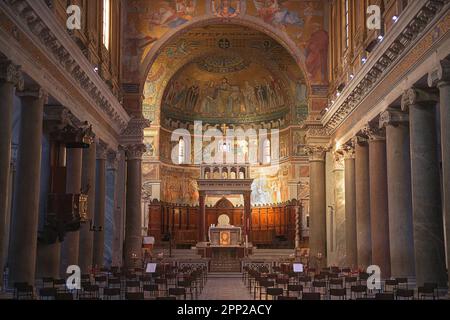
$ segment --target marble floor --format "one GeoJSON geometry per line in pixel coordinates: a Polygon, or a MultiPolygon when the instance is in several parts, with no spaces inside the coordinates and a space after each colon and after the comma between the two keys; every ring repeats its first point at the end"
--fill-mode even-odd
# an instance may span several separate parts
{"type": "Polygon", "coordinates": [[[234,278],[212,278],[207,280],[208,281],[202,293],[199,297],[199,300],[253,300],[253,298],[250,294],[248,290],[243,283],[242,279],[234,278]]]}

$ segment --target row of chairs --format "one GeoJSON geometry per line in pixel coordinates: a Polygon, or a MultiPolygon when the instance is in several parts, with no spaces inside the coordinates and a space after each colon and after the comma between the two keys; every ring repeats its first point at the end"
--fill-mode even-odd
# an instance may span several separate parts
{"type": "Polygon", "coordinates": [[[270,298],[275,299],[302,299],[306,300],[335,299],[345,300],[350,299],[376,299],[380,300],[409,299],[439,299],[437,284],[427,283],[416,291],[411,289],[407,278],[403,278],[389,279],[384,282],[381,290],[369,290],[367,287],[367,281],[370,276],[366,273],[353,274],[350,269],[328,268],[321,270],[319,273],[311,269],[302,274],[295,273],[291,270],[273,268],[273,272],[269,273],[266,267],[259,268],[244,268],[243,279],[254,299],[266,299],[270,298]]]}

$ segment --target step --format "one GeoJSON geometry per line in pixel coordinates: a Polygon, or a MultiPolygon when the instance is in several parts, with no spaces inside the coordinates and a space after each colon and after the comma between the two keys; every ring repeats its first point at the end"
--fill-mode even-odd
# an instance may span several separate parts
{"type": "Polygon", "coordinates": [[[219,279],[242,279],[242,273],[234,272],[210,272],[212,273],[208,273],[208,278],[219,279]]]}

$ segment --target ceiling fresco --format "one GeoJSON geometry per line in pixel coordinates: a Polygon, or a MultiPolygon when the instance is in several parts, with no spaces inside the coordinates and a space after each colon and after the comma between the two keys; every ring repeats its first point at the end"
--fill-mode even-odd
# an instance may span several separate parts
{"type": "Polygon", "coordinates": [[[178,119],[191,120],[205,119],[213,123],[232,122],[237,119],[241,122],[253,122],[279,118],[288,114],[291,122],[299,122],[305,119],[308,112],[306,81],[303,73],[287,50],[271,38],[261,32],[240,26],[232,25],[213,25],[190,30],[165,47],[154,63],[147,78],[144,90],[144,115],[155,124],[160,122],[160,105],[165,116],[178,119]]]}
{"type": "MultiPolygon", "coordinates": [[[[163,42],[167,34],[174,33],[193,23],[211,18],[222,18],[232,23],[233,19],[249,21],[257,20],[263,28],[278,33],[283,37],[290,40],[299,52],[310,83],[316,85],[322,85],[327,83],[328,39],[326,20],[325,1],[319,0],[126,0],[126,6],[125,27],[124,31],[125,35],[122,76],[125,83],[136,83],[146,76],[147,67],[144,63],[146,57],[154,46],[163,42]]],[[[175,57],[184,52],[187,48],[182,46],[171,53],[175,57]]]]}

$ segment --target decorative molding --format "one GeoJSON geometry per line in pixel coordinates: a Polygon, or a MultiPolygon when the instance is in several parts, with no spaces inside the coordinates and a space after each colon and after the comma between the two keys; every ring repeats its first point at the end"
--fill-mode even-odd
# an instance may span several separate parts
{"type": "Polygon", "coordinates": [[[400,110],[388,109],[380,114],[379,127],[381,128],[389,126],[397,126],[401,124],[408,124],[409,122],[409,114],[400,110]]]}
{"type": "Polygon", "coordinates": [[[107,144],[101,141],[99,141],[96,146],[96,159],[99,160],[107,160],[108,146],[107,144]]]}
{"type": "Polygon", "coordinates": [[[445,60],[439,61],[438,65],[431,71],[429,72],[428,79],[428,85],[431,87],[435,87],[435,86],[439,87],[442,85],[450,85],[450,61],[446,59],[445,60]]]}
{"type": "Polygon", "coordinates": [[[402,97],[401,102],[401,108],[403,112],[408,112],[411,105],[432,106],[436,105],[440,98],[435,94],[431,92],[424,90],[416,88],[412,88],[405,91],[402,97]]]}
{"type": "Polygon", "coordinates": [[[340,171],[345,170],[344,153],[342,150],[337,150],[333,152],[333,171],[340,171]]]}
{"type": "Polygon", "coordinates": [[[141,144],[144,140],[144,129],[149,128],[151,124],[149,120],[145,118],[141,115],[133,115],[126,129],[122,132],[121,139],[121,144],[123,145],[136,144],[141,144]]]}
{"type": "Polygon", "coordinates": [[[386,139],[385,133],[385,129],[381,128],[377,125],[370,123],[369,123],[362,129],[362,133],[366,136],[368,137],[369,141],[382,141],[386,139]]]}
{"type": "Polygon", "coordinates": [[[143,155],[146,151],[146,146],[143,144],[135,144],[133,145],[128,145],[124,148],[125,150],[125,154],[128,162],[129,161],[138,160],[142,160],[143,155]]]}
{"type": "Polygon", "coordinates": [[[24,79],[21,71],[21,67],[15,65],[9,60],[0,59],[0,82],[6,82],[11,83],[16,86],[18,90],[23,90],[24,88],[24,79]]]}
{"type": "Polygon", "coordinates": [[[48,100],[48,93],[39,86],[34,86],[30,87],[26,87],[22,90],[16,92],[17,96],[22,98],[31,97],[37,99],[43,100],[43,103],[46,104],[48,100]]]}
{"type": "Polygon", "coordinates": [[[69,77],[73,79],[78,85],[80,90],[85,92],[92,100],[101,111],[105,117],[115,124],[120,131],[126,128],[129,118],[126,112],[119,101],[119,96],[114,96],[107,84],[102,80],[98,74],[94,72],[93,67],[80,50],[67,32],[62,28],[60,23],[44,2],[32,0],[5,0],[0,5],[10,12],[12,18],[23,27],[24,32],[37,39],[43,51],[50,54],[59,64],[69,77]]]}
{"type": "Polygon", "coordinates": [[[318,161],[323,162],[325,161],[325,157],[327,152],[330,151],[330,148],[325,146],[315,145],[309,145],[304,148],[305,153],[309,156],[309,160],[310,162],[314,162],[318,161]]]}
{"type": "Polygon", "coordinates": [[[353,80],[351,84],[347,87],[327,114],[322,118],[322,122],[325,128],[332,134],[358,106],[363,100],[390,70],[400,57],[407,51],[414,47],[417,43],[417,39],[432,22],[435,17],[447,6],[446,1],[434,0],[416,0],[411,2],[402,14],[402,18],[397,23],[395,28],[388,33],[371,58],[353,80]]]}
{"type": "Polygon", "coordinates": [[[355,136],[351,139],[351,141],[352,145],[356,147],[357,145],[362,146],[367,146],[368,141],[367,138],[360,134],[359,134],[355,136]]]}
{"type": "Polygon", "coordinates": [[[350,142],[342,147],[342,151],[344,158],[344,160],[353,159],[355,159],[355,146],[353,141],[350,141],[350,142]]]}

